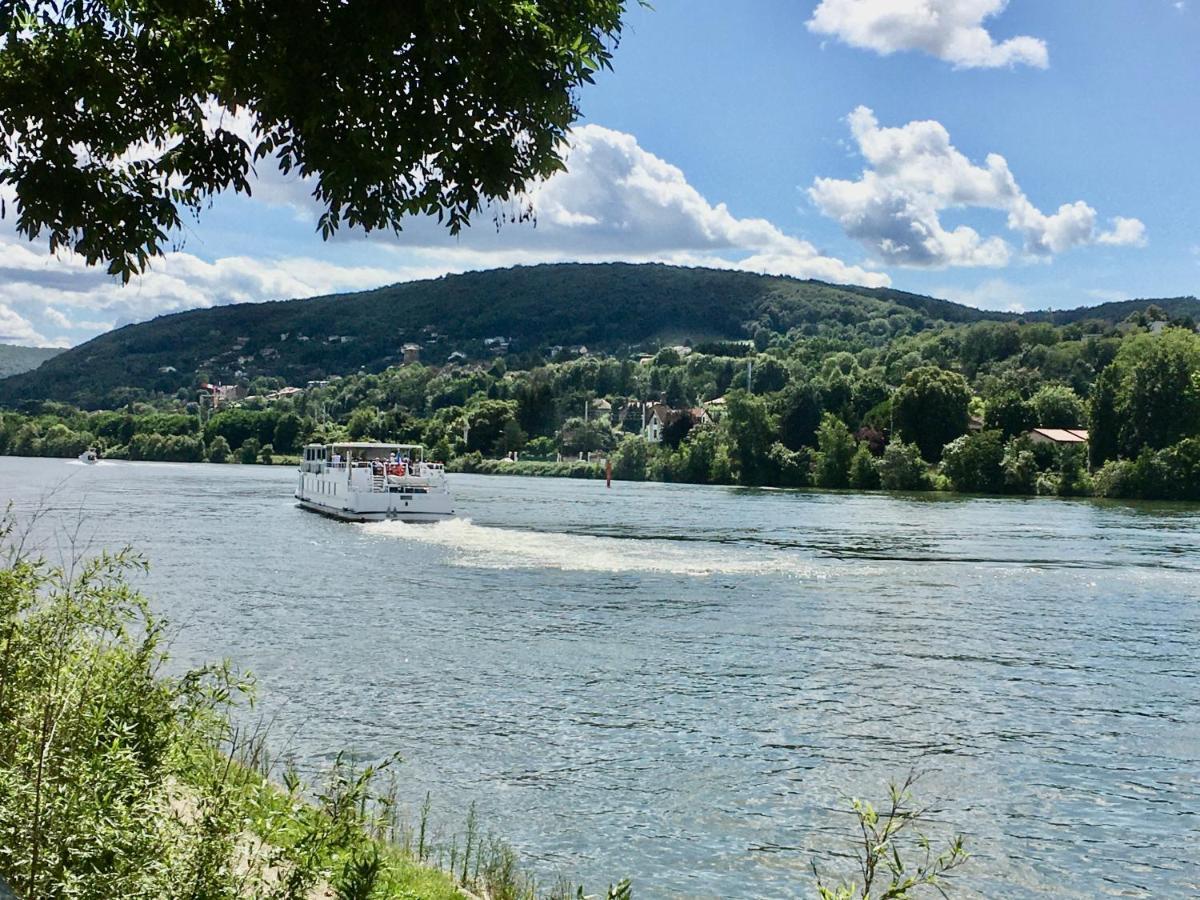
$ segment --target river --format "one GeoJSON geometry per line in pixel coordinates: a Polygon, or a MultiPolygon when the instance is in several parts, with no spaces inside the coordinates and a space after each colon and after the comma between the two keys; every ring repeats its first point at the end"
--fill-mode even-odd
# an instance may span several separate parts
{"type": "Polygon", "coordinates": [[[843,810],[850,793],[881,799],[888,780],[919,770],[919,797],[935,804],[931,835],[965,832],[972,858],[958,879],[963,895],[995,897],[1197,896],[1200,883],[1200,508],[1072,501],[821,493],[452,475],[460,519],[431,526],[341,524],[294,507],[291,469],[0,458],[0,498],[52,511],[40,526],[52,556],[76,546],[136,546],[153,564],[139,584],[173,624],[176,666],[229,656],[258,677],[258,714],[271,720],[275,744],[311,770],[347,748],[362,760],[400,753],[404,800],[414,806],[428,789],[443,811],[477,803],[481,820],[512,843],[539,873],[583,876],[593,886],[630,875],[639,897],[811,897],[810,860],[844,866],[854,825],[843,810]]]}

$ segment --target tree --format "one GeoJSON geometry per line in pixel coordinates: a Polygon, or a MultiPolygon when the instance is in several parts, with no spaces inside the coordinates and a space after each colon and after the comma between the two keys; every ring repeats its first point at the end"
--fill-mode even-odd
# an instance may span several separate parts
{"type": "Polygon", "coordinates": [[[851,462],[855,452],[855,441],[844,423],[831,413],[824,413],[817,434],[818,450],[813,461],[814,483],[817,487],[834,488],[844,488],[849,486],[849,474],[851,462]]]}
{"type": "Polygon", "coordinates": [[[627,435],[622,438],[613,455],[613,475],[616,479],[631,481],[643,481],[646,477],[646,471],[650,453],[649,444],[639,436],[635,435],[627,435]]]}
{"type": "Polygon", "coordinates": [[[1188,437],[1200,435],[1200,336],[1182,329],[1168,328],[1160,335],[1138,334],[1125,340],[1112,363],[1102,371],[1093,387],[1089,405],[1091,456],[1093,467],[1120,455],[1130,459],[1139,457],[1144,449],[1161,450],[1188,437]]]}
{"type": "Polygon", "coordinates": [[[812,383],[794,384],[787,388],[775,402],[774,409],[779,419],[779,431],[781,442],[794,451],[805,446],[812,446],[815,442],[817,428],[820,424],[823,408],[820,394],[812,383]]]}
{"type": "Polygon", "coordinates": [[[1035,413],[1038,427],[1053,428],[1076,428],[1086,421],[1086,408],[1079,396],[1070,388],[1063,385],[1045,385],[1035,392],[1029,402],[1035,413]]]}
{"type": "Polygon", "coordinates": [[[381,439],[384,435],[383,425],[378,409],[373,406],[363,406],[355,409],[350,415],[346,423],[347,432],[351,440],[356,441],[381,439]]]}
{"type": "Polygon", "coordinates": [[[1122,372],[1117,366],[1109,365],[1098,376],[1092,387],[1088,408],[1089,436],[1089,459],[1093,469],[1098,469],[1106,462],[1117,458],[1120,450],[1121,426],[1120,414],[1117,408],[1117,397],[1122,379],[1122,372]]]}
{"type": "Polygon", "coordinates": [[[302,421],[299,416],[291,412],[282,415],[277,422],[274,430],[272,446],[282,453],[294,453],[298,448],[297,444],[303,425],[302,421]]]}
{"type": "Polygon", "coordinates": [[[580,417],[572,417],[565,421],[559,433],[559,448],[564,455],[573,455],[611,448],[613,444],[613,435],[610,427],[595,419],[585,421],[580,417]]]}
{"type": "Polygon", "coordinates": [[[1001,464],[1006,491],[1019,494],[1033,494],[1037,492],[1039,469],[1035,455],[1027,437],[1014,437],[1005,444],[1001,464]]]}
{"type": "Polygon", "coordinates": [[[892,398],[896,427],[904,440],[916,443],[925,459],[931,462],[937,461],[944,446],[968,430],[968,409],[971,393],[966,381],[961,375],[933,366],[923,366],[910,371],[892,398]]]}
{"type": "Polygon", "coordinates": [[[853,488],[861,490],[874,490],[879,488],[881,483],[879,472],[876,466],[876,460],[869,447],[866,443],[860,443],[850,463],[849,474],[849,485],[853,488]]]}
{"type": "Polygon", "coordinates": [[[1043,423],[1039,419],[1038,411],[1015,390],[1007,390],[989,399],[985,405],[984,424],[986,429],[999,431],[1006,438],[1021,435],[1043,423]]]}
{"type": "Polygon", "coordinates": [[[241,445],[239,452],[239,456],[241,463],[248,465],[253,464],[257,462],[261,445],[257,438],[250,438],[241,445]]]}
{"type": "Polygon", "coordinates": [[[142,270],[181,225],[183,211],[198,212],[209,198],[227,189],[248,194],[250,166],[269,164],[310,179],[322,236],[330,237],[343,223],[365,229],[399,228],[406,215],[435,215],[455,234],[489,201],[511,201],[531,182],[561,169],[565,135],[579,113],[576,90],[609,64],[620,30],[625,0],[541,0],[537,4],[448,0],[419,4],[320,3],[313,0],[261,0],[249,4],[202,0],[184,5],[149,2],[27,0],[0,5],[0,118],[10,129],[0,148],[0,181],[16,189],[18,232],[31,239],[47,234],[52,251],[67,247],[125,279],[142,270]]]}
{"type": "Polygon", "coordinates": [[[212,463],[223,463],[227,462],[231,454],[231,449],[224,437],[218,435],[209,443],[207,453],[208,461],[212,463]]]}
{"type": "Polygon", "coordinates": [[[689,411],[681,411],[669,422],[663,428],[660,436],[662,443],[674,449],[679,447],[692,429],[694,424],[689,411]]]}
{"type": "Polygon", "coordinates": [[[523,444],[522,433],[517,425],[516,432],[510,433],[506,430],[510,422],[516,427],[516,417],[517,405],[514,401],[490,400],[476,400],[467,407],[465,415],[469,426],[467,446],[467,452],[479,451],[486,456],[490,456],[516,449],[523,444]],[[512,441],[516,446],[509,446],[506,437],[512,441]]]}
{"type": "Polygon", "coordinates": [[[1004,473],[1003,469],[1004,447],[1000,433],[995,431],[983,431],[958,437],[944,448],[941,465],[943,473],[947,476],[956,492],[1001,493],[1004,485],[1004,473]]]}
{"type": "Polygon", "coordinates": [[[765,484],[770,469],[769,456],[774,431],[766,405],[763,399],[740,390],[733,390],[726,397],[726,410],[721,423],[729,436],[734,473],[740,484],[765,484]]]}
{"type": "Polygon", "coordinates": [[[1159,451],[1190,436],[1200,435],[1200,336],[1178,329],[1169,329],[1160,335],[1139,336],[1129,345],[1123,346],[1115,364],[1129,367],[1123,380],[1119,408],[1122,413],[1122,451],[1129,456],[1137,455],[1145,446],[1159,451]]]}
{"type": "Polygon", "coordinates": [[[877,463],[881,487],[886,490],[904,491],[925,490],[929,488],[929,480],[927,466],[917,445],[897,440],[888,444],[877,463]]]}

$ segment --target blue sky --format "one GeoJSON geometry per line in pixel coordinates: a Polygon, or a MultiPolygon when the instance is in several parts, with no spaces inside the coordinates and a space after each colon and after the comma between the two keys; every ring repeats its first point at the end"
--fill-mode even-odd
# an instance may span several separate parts
{"type": "Polygon", "coordinates": [[[120,323],[196,306],[351,290],[465,269],[567,259],[629,259],[723,266],[896,287],[1002,310],[1073,306],[1121,298],[1195,294],[1200,275],[1200,185],[1195,172],[1200,141],[1200,0],[984,0],[752,0],[738,5],[710,0],[656,0],[653,9],[633,8],[611,72],[580,94],[584,113],[568,159],[570,172],[532,190],[539,227],[506,226],[498,236],[486,216],[473,233],[452,241],[427,222],[414,222],[399,239],[346,235],[326,244],[314,234],[316,215],[304,184],[262,171],[254,199],[223,197],[181,236],[181,248],[126,288],[70,258],[50,259],[42,248],[0,233],[0,341],[73,344],[120,323]]]}

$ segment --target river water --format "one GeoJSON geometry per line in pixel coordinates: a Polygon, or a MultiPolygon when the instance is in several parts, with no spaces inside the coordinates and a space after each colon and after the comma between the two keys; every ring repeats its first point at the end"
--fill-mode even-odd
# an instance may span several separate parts
{"type": "Polygon", "coordinates": [[[179,666],[228,656],[253,671],[277,746],[312,768],[348,748],[361,760],[401,754],[404,798],[415,806],[429,789],[437,807],[458,812],[469,804],[541,874],[567,873],[595,884],[631,875],[640,897],[777,897],[813,895],[809,864],[845,865],[854,823],[843,812],[848,794],[880,798],[889,779],[920,770],[919,797],[937,806],[928,830],[936,837],[962,830],[973,856],[959,878],[961,895],[995,897],[1198,896],[1200,880],[1200,508],[1058,501],[816,493],[463,476],[451,478],[461,519],[431,526],[339,524],[295,508],[289,468],[0,459],[0,497],[53,511],[41,526],[50,554],[65,552],[68,530],[93,546],[135,545],[153,562],[141,585],[179,630],[172,645],[179,666]]]}

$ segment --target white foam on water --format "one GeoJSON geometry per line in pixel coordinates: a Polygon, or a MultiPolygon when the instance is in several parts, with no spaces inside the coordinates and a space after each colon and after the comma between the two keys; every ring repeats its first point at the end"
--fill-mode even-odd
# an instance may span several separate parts
{"type": "Polygon", "coordinates": [[[656,539],[629,539],[479,526],[463,517],[430,524],[410,524],[397,521],[370,523],[360,526],[369,534],[423,545],[441,547],[451,552],[450,562],[467,567],[495,569],[538,569],[606,573],[647,573],[702,577],[717,575],[783,575],[800,578],[825,578],[829,571],[784,550],[656,539]]]}

